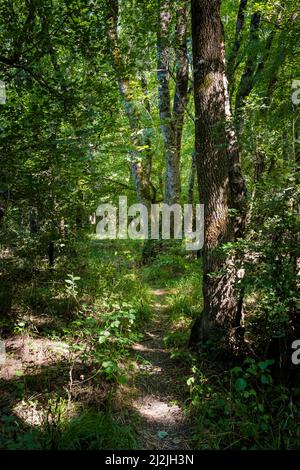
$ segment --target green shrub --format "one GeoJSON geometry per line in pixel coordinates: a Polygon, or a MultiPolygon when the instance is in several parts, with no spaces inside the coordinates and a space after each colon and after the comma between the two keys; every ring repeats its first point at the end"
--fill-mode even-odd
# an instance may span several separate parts
{"type": "Polygon", "coordinates": [[[205,372],[197,367],[193,367],[193,374],[187,381],[191,395],[189,409],[195,422],[194,437],[195,447],[201,449],[292,449],[299,448],[300,442],[300,433],[294,430],[299,429],[300,415],[296,404],[297,390],[292,391],[281,385],[275,385],[272,378],[270,367],[275,361],[269,360],[257,362],[250,358],[245,360],[243,367],[235,367],[228,371],[219,375],[205,372]],[[291,402],[291,395],[295,397],[291,402]]]}

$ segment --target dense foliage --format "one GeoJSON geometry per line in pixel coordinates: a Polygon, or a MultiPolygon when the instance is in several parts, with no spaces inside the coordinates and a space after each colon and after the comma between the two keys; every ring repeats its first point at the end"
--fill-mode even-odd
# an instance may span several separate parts
{"type": "MultiPolygon", "coordinates": [[[[146,243],[128,240],[96,240],[96,209],[100,203],[118,204],[118,196],[126,195],[129,203],[200,202],[195,171],[195,128],[193,51],[190,2],[149,0],[43,0],[2,0],[0,6],[0,80],[5,82],[6,101],[0,103],[0,338],[6,342],[7,362],[0,365],[0,449],[134,449],[144,446],[137,433],[141,419],[128,404],[136,391],[132,383],[139,363],[146,369],[143,357],[132,348],[141,339],[155,308],[153,289],[165,288],[168,319],[163,333],[165,346],[182,372],[181,392],[191,431],[187,446],[202,449],[299,449],[299,367],[291,362],[293,340],[300,339],[299,312],[299,240],[300,88],[299,53],[300,36],[299,5],[294,1],[222,0],[221,13],[225,34],[225,50],[233,126],[238,140],[243,174],[247,188],[244,236],[218,246],[220,258],[228,254],[241,265],[244,276],[237,288],[244,301],[243,313],[244,345],[237,357],[224,360],[213,337],[192,350],[188,347],[191,328],[203,309],[202,284],[203,265],[200,254],[186,252],[180,240],[146,243]],[[186,15],[185,34],[180,28],[181,14],[186,15]],[[173,195],[165,188],[178,185],[173,195]],[[174,168],[169,164],[176,153],[174,168]]],[[[200,154],[196,171],[202,172],[200,154]]],[[[237,210],[228,208],[233,218],[237,210]]]]}

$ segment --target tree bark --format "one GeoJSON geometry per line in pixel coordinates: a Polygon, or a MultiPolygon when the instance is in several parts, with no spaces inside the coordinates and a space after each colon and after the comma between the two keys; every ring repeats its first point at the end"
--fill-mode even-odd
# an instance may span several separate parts
{"type": "Polygon", "coordinates": [[[54,266],[55,258],[55,245],[53,241],[50,241],[48,245],[48,257],[49,267],[53,268],[52,267],[54,266]]]}
{"type": "Polygon", "coordinates": [[[187,39],[187,1],[181,1],[177,15],[176,37],[177,41],[176,48],[176,85],[174,97],[173,110],[171,110],[169,58],[169,30],[171,19],[171,13],[170,0],[163,0],[160,4],[159,19],[157,37],[157,67],[159,112],[160,116],[161,128],[165,146],[166,164],[165,192],[164,197],[165,202],[169,204],[179,203],[181,186],[180,179],[180,152],[185,109],[187,103],[188,81],[188,63],[186,39],[187,39]]]}
{"type": "Polygon", "coordinates": [[[176,49],[176,83],[173,107],[173,117],[175,132],[176,152],[178,165],[179,179],[180,177],[180,156],[184,119],[185,111],[188,101],[188,86],[189,70],[187,46],[187,18],[188,14],[187,1],[181,1],[177,14],[176,39],[177,40],[176,49]]]}
{"type": "MultiPolygon", "coordinates": [[[[191,335],[191,343],[214,339],[221,342],[224,349],[232,353],[237,353],[243,341],[243,330],[241,325],[242,313],[242,298],[237,285],[242,272],[238,259],[233,253],[227,254],[222,250],[224,244],[233,243],[243,235],[245,215],[245,185],[241,170],[239,152],[234,131],[231,125],[230,107],[225,69],[224,37],[220,14],[220,0],[192,0],[192,23],[194,79],[196,159],[196,163],[200,198],[205,207],[203,263],[204,274],[203,281],[204,308],[200,319],[195,323],[191,335]]],[[[217,348],[221,349],[221,344],[216,344],[217,348]]]]}
{"type": "Polygon", "coordinates": [[[188,191],[188,204],[193,204],[194,196],[194,190],[196,171],[196,156],[195,151],[194,151],[192,156],[190,170],[189,178],[188,191]]]}
{"type": "Polygon", "coordinates": [[[134,150],[130,152],[131,159],[130,163],[133,179],[138,201],[148,206],[150,205],[153,197],[152,188],[150,181],[152,164],[152,155],[149,147],[143,156],[138,149],[145,147],[145,141],[144,136],[141,136],[140,116],[135,106],[134,100],[129,78],[125,67],[118,41],[118,30],[117,32],[119,9],[119,0],[109,0],[110,9],[108,17],[108,37],[113,65],[116,72],[119,89],[129,123],[131,131],[134,150]],[[145,159],[146,165],[142,164],[145,159]]]}

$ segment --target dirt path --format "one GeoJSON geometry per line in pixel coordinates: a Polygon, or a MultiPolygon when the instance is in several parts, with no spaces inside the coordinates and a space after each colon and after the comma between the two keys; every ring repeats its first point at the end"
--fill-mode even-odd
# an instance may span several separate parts
{"type": "Polygon", "coordinates": [[[132,404],[133,407],[141,418],[142,425],[138,431],[141,448],[154,450],[173,449],[189,449],[190,426],[183,412],[185,373],[187,372],[179,367],[177,363],[170,358],[170,350],[166,349],[163,339],[168,330],[169,322],[166,310],[166,296],[172,292],[167,290],[157,289],[152,291],[154,295],[153,318],[146,328],[143,340],[135,344],[133,349],[138,353],[141,359],[135,377],[134,384],[137,392],[132,404]]]}

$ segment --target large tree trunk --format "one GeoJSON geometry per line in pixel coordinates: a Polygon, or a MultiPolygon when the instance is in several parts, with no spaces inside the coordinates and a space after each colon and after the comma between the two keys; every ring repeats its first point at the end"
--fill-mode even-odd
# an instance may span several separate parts
{"type": "MultiPolygon", "coordinates": [[[[225,254],[221,248],[228,243],[232,243],[243,234],[245,214],[245,186],[241,171],[238,147],[230,119],[230,109],[225,68],[223,29],[220,16],[220,0],[192,0],[193,57],[194,67],[194,90],[196,121],[195,128],[196,150],[196,161],[200,198],[205,207],[203,264],[204,268],[203,288],[204,300],[204,309],[198,322],[194,326],[191,336],[191,343],[207,339],[221,341],[226,351],[237,352],[243,340],[243,330],[241,326],[242,312],[242,299],[237,285],[242,272],[238,260],[233,253],[225,254]]],[[[216,348],[221,348],[221,344],[216,344],[216,348]]]]}
{"type": "Polygon", "coordinates": [[[169,30],[171,19],[171,9],[170,0],[162,0],[160,6],[157,38],[158,94],[161,129],[165,145],[166,165],[165,193],[164,198],[165,202],[169,204],[179,203],[181,186],[180,181],[180,154],[182,133],[185,109],[187,102],[188,80],[188,63],[186,39],[187,39],[187,0],[180,2],[177,15],[176,38],[177,42],[176,47],[176,85],[174,97],[173,110],[171,110],[170,96],[169,43],[169,30]]]}

